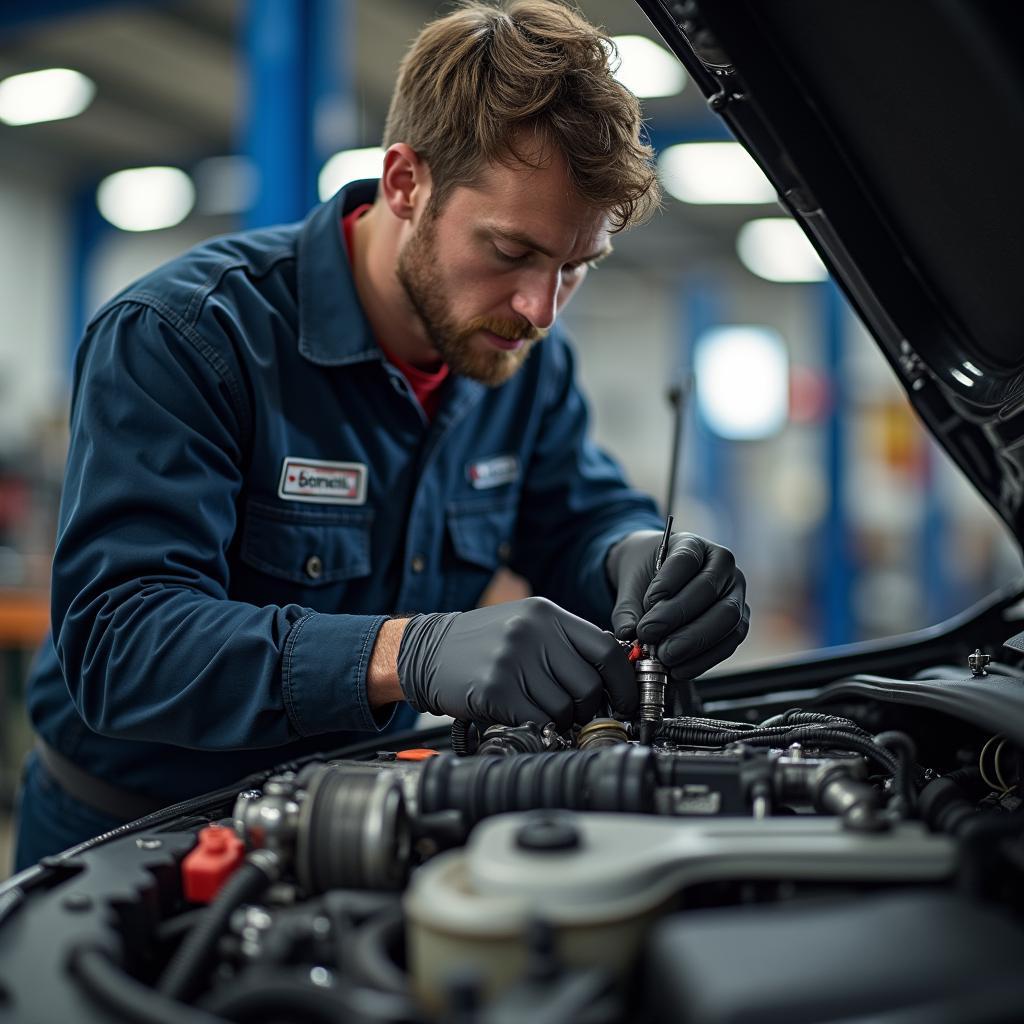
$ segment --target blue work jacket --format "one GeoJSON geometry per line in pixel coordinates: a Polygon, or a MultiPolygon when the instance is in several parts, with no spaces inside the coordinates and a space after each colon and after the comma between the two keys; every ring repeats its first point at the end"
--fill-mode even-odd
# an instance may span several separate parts
{"type": "Polygon", "coordinates": [[[344,213],[375,197],[376,182],[359,182],[314,210],[303,223],[231,235],[203,244],[136,282],[105,305],[90,322],[75,361],[70,443],[52,578],[52,627],[32,673],[27,701],[35,728],[48,743],[90,773],[143,795],[171,801],[227,784],[259,768],[412,722],[407,705],[370,710],[365,673],[378,630],[388,614],[471,609],[498,566],[506,562],[544,596],[605,626],[613,603],[603,564],[609,546],[632,530],[662,527],[653,502],[627,485],[618,466],[587,438],[587,408],[575,382],[572,351],[557,330],[536,348],[518,374],[496,389],[453,375],[446,381],[437,416],[429,423],[402,374],[384,358],[358,302],[339,224],[344,213]]]}

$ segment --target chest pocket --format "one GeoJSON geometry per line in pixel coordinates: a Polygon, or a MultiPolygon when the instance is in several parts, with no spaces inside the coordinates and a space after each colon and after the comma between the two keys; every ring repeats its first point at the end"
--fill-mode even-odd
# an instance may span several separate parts
{"type": "Polygon", "coordinates": [[[446,508],[446,525],[451,547],[451,558],[445,572],[445,605],[448,610],[464,610],[473,608],[496,570],[509,559],[517,514],[517,495],[496,499],[492,497],[449,503],[446,508]]]}
{"type": "Polygon", "coordinates": [[[249,566],[271,576],[307,587],[319,587],[371,575],[371,529],[374,511],[368,509],[330,509],[281,508],[250,500],[247,506],[239,557],[249,566]]]}

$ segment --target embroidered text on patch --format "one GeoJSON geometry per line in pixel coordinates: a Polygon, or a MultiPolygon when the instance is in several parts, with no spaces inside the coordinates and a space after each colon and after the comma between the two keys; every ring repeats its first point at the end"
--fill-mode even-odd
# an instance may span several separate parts
{"type": "Polygon", "coordinates": [[[486,489],[495,487],[515,481],[519,475],[519,460],[515,455],[507,454],[493,457],[468,464],[466,468],[466,475],[472,486],[476,489],[486,489]]]}
{"type": "Polygon", "coordinates": [[[362,463],[340,462],[286,457],[283,464],[278,491],[278,496],[285,500],[321,503],[358,505],[366,503],[367,465],[362,463]]]}

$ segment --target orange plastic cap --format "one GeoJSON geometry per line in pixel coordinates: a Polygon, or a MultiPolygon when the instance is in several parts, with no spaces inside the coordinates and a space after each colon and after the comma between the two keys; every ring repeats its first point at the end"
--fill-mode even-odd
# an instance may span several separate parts
{"type": "Polygon", "coordinates": [[[438,754],[437,750],[426,748],[410,748],[396,753],[396,759],[404,761],[422,761],[438,754]]]}

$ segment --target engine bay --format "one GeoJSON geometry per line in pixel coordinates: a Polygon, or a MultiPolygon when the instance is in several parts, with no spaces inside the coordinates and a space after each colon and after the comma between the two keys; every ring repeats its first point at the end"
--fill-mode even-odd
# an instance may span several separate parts
{"type": "Polygon", "coordinates": [[[533,722],[511,727],[468,722],[379,738],[176,805],[43,862],[0,888],[0,1015],[25,1020],[470,1022],[541,1021],[807,1021],[883,1019],[923,1021],[1019,1019],[1024,947],[1024,823],[1019,792],[1024,768],[1024,658],[1005,647],[1005,662],[974,652],[959,662],[924,664],[902,678],[853,673],[812,688],[766,688],[762,695],[699,701],[692,687],[669,687],[658,723],[601,718],[565,734],[533,722]]]}

